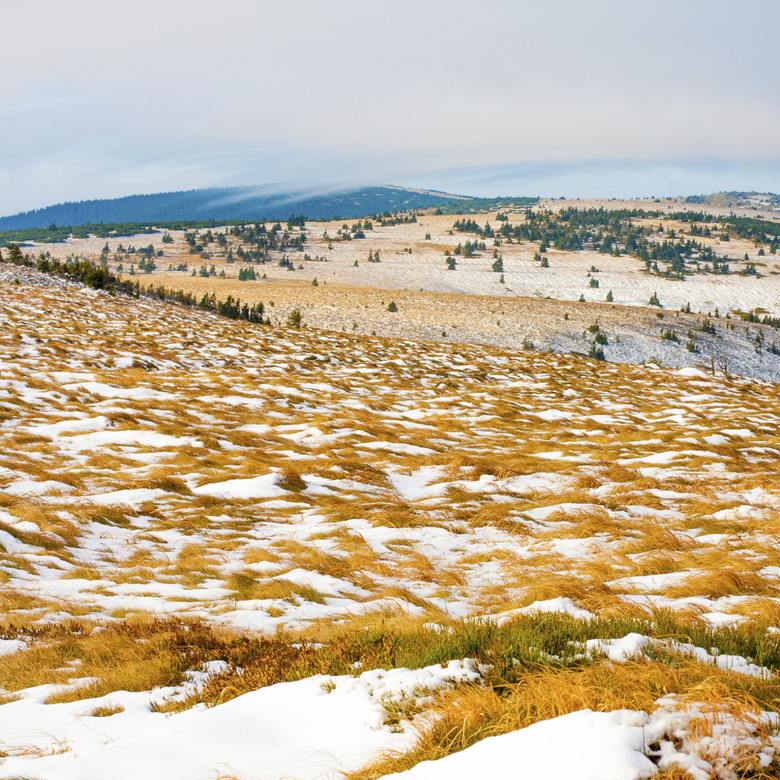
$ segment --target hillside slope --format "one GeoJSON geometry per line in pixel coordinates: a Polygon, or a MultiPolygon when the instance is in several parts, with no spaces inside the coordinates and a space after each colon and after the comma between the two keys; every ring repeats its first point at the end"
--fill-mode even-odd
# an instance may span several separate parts
{"type": "Polygon", "coordinates": [[[175,306],[93,292],[24,269],[18,284],[0,283],[0,591],[4,620],[0,628],[0,776],[80,780],[232,776],[311,780],[347,771],[369,780],[413,767],[410,779],[472,776],[478,766],[499,779],[519,755],[528,776],[581,780],[596,777],[646,778],[658,770],[696,767],[695,778],[734,778],[746,766],[776,771],[780,655],[779,386],[767,382],[461,344],[414,342],[254,325],[175,306]]]}
{"type": "Polygon", "coordinates": [[[726,587],[713,592],[704,575],[713,563],[744,572],[746,549],[751,548],[750,577],[775,592],[774,547],[765,543],[776,522],[780,496],[774,488],[780,430],[778,386],[765,382],[602,362],[564,355],[521,352],[460,344],[412,342],[249,325],[166,304],[119,299],[92,291],[3,284],[2,453],[5,534],[13,536],[3,592],[29,595],[45,613],[88,604],[91,610],[155,611],[170,590],[175,611],[266,629],[378,609],[406,598],[415,612],[456,615],[485,614],[555,596],[573,596],[593,612],[623,604],[633,592],[657,606],[748,614],[757,606],[726,587]],[[667,550],[663,577],[629,554],[631,549],[656,552],[658,525],[685,540],[677,553],[667,550]],[[171,587],[125,591],[138,575],[140,537],[146,566],[171,587]],[[229,539],[241,540],[239,556],[222,554],[229,539]],[[206,576],[203,561],[187,562],[195,547],[209,559],[206,576]],[[40,549],[46,536],[58,553],[52,557],[40,549]],[[61,601],[63,576],[67,578],[69,607],[61,601]],[[740,530],[738,551],[724,540],[740,530]]]}

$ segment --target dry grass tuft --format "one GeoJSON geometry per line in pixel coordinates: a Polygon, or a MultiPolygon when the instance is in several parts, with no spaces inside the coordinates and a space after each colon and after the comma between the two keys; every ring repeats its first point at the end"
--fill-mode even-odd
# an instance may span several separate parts
{"type": "Polygon", "coordinates": [[[236,593],[236,601],[255,600],[272,600],[287,601],[298,604],[300,600],[323,604],[326,596],[314,588],[306,585],[295,583],[282,579],[276,579],[260,581],[257,575],[250,570],[244,570],[233,574],[227,586],[236,593]]]}
{"type": "Polygon", "coordinates": [[[159,477],[149,478],[146,483],[146,487],[153,489],[160,489],[172,493],[188,496],[192,495],[192,492],[185,482],[181,478],[169,475],[164,475],[159,477]]]}
{"type": "Polygon", "coordinates": [[[92,717],[108,717],[122,712],[126,709],[121,705],[107,705],[98,707],[90,713],[92,717]]]}
{"type": "Polygon", "coordinates": [[[654,523],[641,529],[642,535],[641,539],[627,544],[622,550],[626,554],[661,551],[686,551],[696,546],[695,541],[688,536],[679,534],[658,524],[654,523]]]}
{"type": "Polygon", "coordinates": [[[286,466],[283,471],[281,479],[277,483],[280,488],[293,492],[301,492],[307,488],[307,484],[298,471],[291,466],[286,466]]]}
{"type": "Polygon", "coordinates": [[[719,598],[731,595],[753,595],[772,596],[777,594],[777,588],[754,572],[738,572],[727,569],[722,569],[693,575],[686,579],[684,583],[665,589],[664,594],[671,598],[683,598],[693,596],[706,596],[710,598],[719,598]]]}

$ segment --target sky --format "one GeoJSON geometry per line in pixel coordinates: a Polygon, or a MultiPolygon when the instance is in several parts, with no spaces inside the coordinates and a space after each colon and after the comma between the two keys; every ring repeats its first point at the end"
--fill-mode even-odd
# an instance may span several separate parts
{"type": "Polygon", "coordinates": [[[0,5],[0,215],[65,201],[236,184],[267,184],[319,188],[378,183],[401,184],[475,195],[623,196],[689,194],[738,189],[780,192],[780,67],[776,37],[780,24],[778,0],[481,0],[393,0],[392,4],[358,0],[110,0],[30,0],[0,5]]]}

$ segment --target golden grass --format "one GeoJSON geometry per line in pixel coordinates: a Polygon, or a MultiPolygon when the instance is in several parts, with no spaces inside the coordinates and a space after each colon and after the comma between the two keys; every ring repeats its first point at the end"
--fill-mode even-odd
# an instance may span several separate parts
{"type": "Polygon", "coordinates": [[[126,709],[121,705],[106,705],[95,708],[90,714],[93,717],[108,717],[122,712],[126,709]]]}
{"type": "MultiPolygon", "coordinates": [[[[691,571],[690,580],[666,592],[682,599],[742,595],[751,601],[727,608],[769,616],[776,583],[760,569],[780,562],[766,535],[780,536],[780,524],[770,506],[778,471],[775,457],[749,449],[777,446],[778,391],[769,385],[743,393],[741,380],[706,379],[712,401],[686,401],[692,381],[665,372],[658,388],[649,385],[646,368],[598,364],[560,355],[517,353],[461,344],[406,343],[307,330],[268,329],[202,316],[199,312],[116,299],[92,301],[89,309],[78,292],[64,296],[35,290],[17,302],[49,309],[59,300],[57,323],[41,317],[41,337],[67,335],[46,370],[67,370],[73,360],[89,361],[97,381],[120,387],[146,387],[172,393],[175,398],[107,401],[108,430],[140,429],[200,439],[206,447],[104,447],[82,451],[80,460],[47,436],[26,438],[25,427],[95,413],[98,397],[74,390],[43,409],[12,392],[8,408],[16,430],[0,432],[7,466],[35,478],[64,480],[76,488],[71,495],[26,500],[0,493],[0,504],[26,525],[23,532],[4,526],[15,539],[47,550],[47,555],[24,553],[4,556],[0,578],[13,610],[35,609],[35,617],[96,608],[87,591],[76,605],[12,593],[18,572],[85,579],[106,579],[109,583],[165,581],[196,588],[208,580],[231,583],[231,594],[203,605],[224,620],[238,599],[259,597],[280,602],[269,609],[279,611],[307,596],[268,576],[297,567],[335,577],[366,589],[354,605],[386,595],[391,584],[399,598],[435,614],[421,593],[457,598],[463,609],[488,611],[564,595],[610,615],[638,609],[620,600],[627,591],[604,583],[627,576],[691,571]],[[558,487],[518,495],[499,488],[500,495],[454,487],[441,499],[407,500],[393,489],[390,474],[413,474],[426,466],[442,467],[433,482],[556,474],[558,487]],[[312,509],[267,505],[264,500],[231,500],[192,495],[187,485],[265,474],[271,466],[283,469],[282,486],[312,509]],[[88,506],[85,499],[96,492],[142,487],[162,489],[169,495],[136,508],[88,506]],[[670,450],[715,450],[727,472],[707,471],[707,458],[688,455],[665,468],[617,462],[670,450]],[[280,436],[284,426],[318,426],[325,434],[360,429],[324,447],[308,447],[280,436]],[[758,487],[770,494],[758,517],[715,520],[713,514],[755,500],[738,495],[758,487]],[[432,446],[438,452],[422,457],[365,447],[371,440],[432,446]],[[668,409],[682,405],[699,428],[689,434],[700,443],[680,442],[680,426],[668,420],[668,409]],[[755,437],[713,448],[702,437],[728,428],[751,428],[755,437]],[[157,368],[106,369],[122,351],[161,361],[157,368]],[[328,495],[304,490],[309,472],[337,481],[354,480],[358,488],[331,487],[328,495]],[[562,503],[584,505],[536,523],[525,512],[562,503]],[[698,544],[684,532],[729,533],[734,543],[698,544]],[[603,412],[602,405],[623,406],[614,425],[597,424],[589,415],[603,412]],[[532,416],[554,405],[576,415],[562,423],[532,416]],[[250,406],[199,400],[239,395],[256,398],[262,405],[250,406]],[[538,457],[553,450],[592,458],[584,462],[538,457]],[[90,334],[91,355],[83,355],[75,324],[90,334]],[[594,544],[565,542],[571,553],[555,555],[559,540],[593,539],[594,544]],[[239,430],[248,423],[269,424],[266,434],[239,430]],[[321,382],[337,389],[311,391],[306,382],[321,382]],[[241,355],[228,355],[218,350],[241,343],[241,355]],[[387,527],[399,530],[382,551],[387,527]],[[89,538],[90,559],[77,554],[89,538]],[[125,558],[137,545],[151,552],[125,558]],[[204,366],[196,371],[186,359],[195,356],[204,366]],[[657,510],[661,515],[643,515],[633,507],[657,510]],[[182,533],[190,543],[178,555],[182,533]],[[473,425],[470,416],[493,415],[473,425]],[[242,450],[220,446],[227,439],[242,450]],[[529,387],[509,387],[518,378],[529,387]]],[[[482,312],[508,323],[519,302],[485,299],[482,312]]],[[[60,392],[55,382],[36,377],[35,388],[60,392]]],[[[37,367],[19,358],[16,367],[21,378],[37,367]]]]}
{"type": "Polygon", "coordinates": [[[244,562],[248,564],[269,562],[270,563],[275,563],[280,560],[280,556],[266,547],[254,547],[254,546],[244,550],[243,557],[244,562]]]}
{"type": "Polygon", "coordinates": [[[712,598],[719,598],[731,595],[749,595],[772,596],[777,594],[778,588],[753,572],[738,572],[727,569],[721,569],[698,574],[692,575],[679,585],[666,588],[663,593],[670,598],[683,598],[693,596],[706,596],[712,598]]]}
{"type": "Polygon", "coordinates": [[[644,526],[639,529],[642,535],[640,539],[627,543],[622,550],[625,554],[640,553],[649,551],[660,552],[685,551],[695,547],[695,543],[690,537],[681,535],[666,527],[661,526],[657,522],[644,526]]]}
{"type": "Polygon", "coordinates": [[[192,494],[190,489],[182,479],[168,474],[164,474],[157,476],[150,474],[146,479],[143,486],[153,489],[160,489],[168,492],[175,493],[185,496],[188,496],[192,494]]]}
{"type": "Polygon", "coordinates": [[[488,527],[493,527],[513,534],[528,535],[528,526],[521,518],[517,517],[517,508],[516,503],[506,503],[492,503],[480,506],[475,512],[467,510],[457,513],[457,517],[465,520],[471,528],[488,527]]]}
{"type": "Polygon", "coordinates": [[[115,690],[143,691],[161,685],[175,684],[180,678],[182,661],[173,651],[174,630],[170,626],[132,623],[125,630],[97,631],[89,625],[80,624],[76,632],[66,625],[48,641],[37,643],[27,650],[0,657],[0,685],[11,692],[38,685],[53,683],[66,684],[74,678],[98,678],[85,685],[72,685],[52,697],[51,701],[70,701],[104,695],[115,690]]]}
{"type": "Polygon", "coordinates": [[[252,600],[277,600],[297,603],[301,600],[324,604],[325,596],[314,588],[309,586],[291,582],[283,579],[278,579],[259,581],[258,576],[250,570],[244,570],[233,574],[228,583],[228,587],[235,592],[237,601],[252,600]]]}

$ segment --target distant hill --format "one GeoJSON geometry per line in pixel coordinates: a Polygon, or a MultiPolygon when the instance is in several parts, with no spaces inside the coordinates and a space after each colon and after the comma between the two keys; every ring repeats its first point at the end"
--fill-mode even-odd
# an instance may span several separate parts
{"type": "Polygon", "coordinates": [[[753,191],[746,192],[740,191],[728,191],[705,195],[690,196],[685,199],[687,203],[699,203],[718,206],[733,207],[744,207],[757,209],[762,208],[776,210],[780,205],[780,196],[774,193],[761,193],[753,191]]]}
{"type": "Polygon", "coordinates": [[[357,189],[315,194],[310,191],[273,192],[268,187],[244,186],[127,196],[119,198],[68,202],[0,218],[0,230],[20,230],[45,227],[53,224],[72,226],[107,223],[167,223],[181,221],[243,221],[287,219],[291,215],[305,215],[308,219],[357,218],[379,213],[444,206],[462,198],[444,193],[387,186],[370,186],[357,189]]]}

